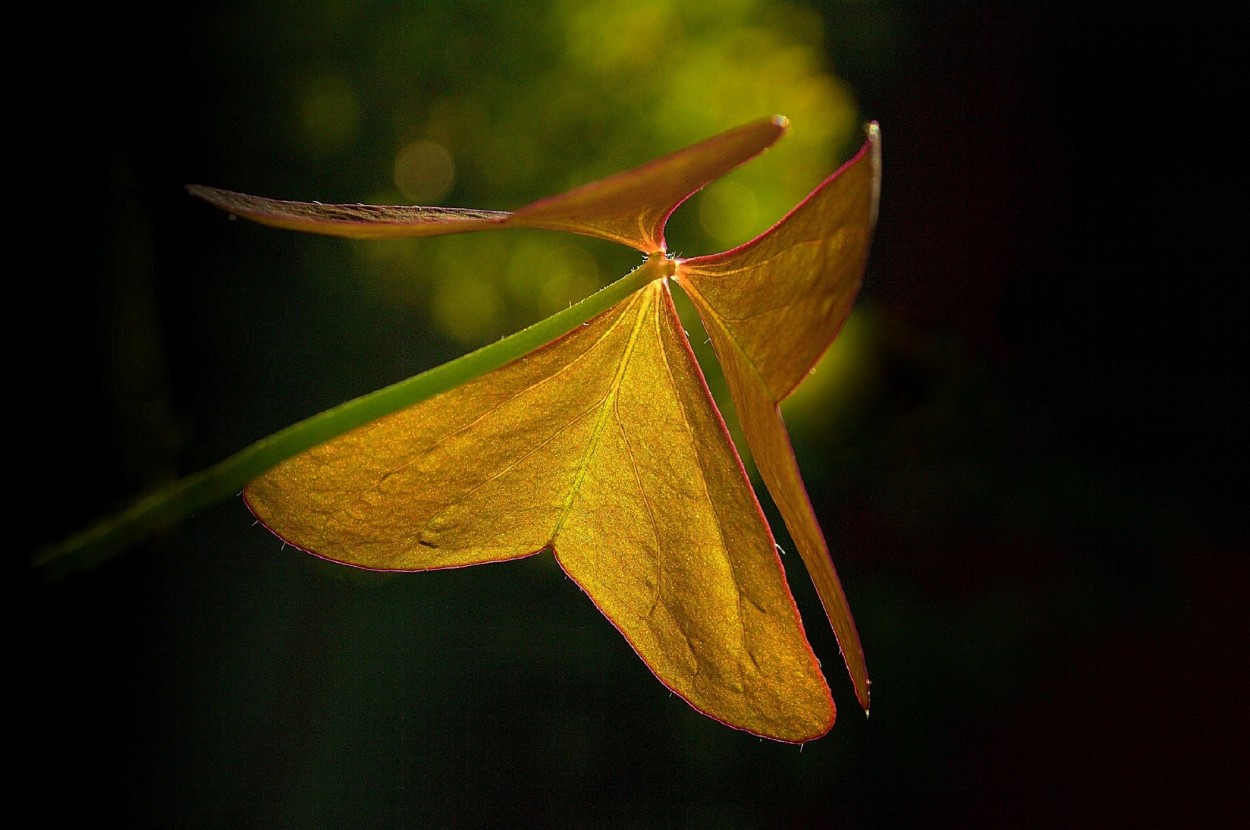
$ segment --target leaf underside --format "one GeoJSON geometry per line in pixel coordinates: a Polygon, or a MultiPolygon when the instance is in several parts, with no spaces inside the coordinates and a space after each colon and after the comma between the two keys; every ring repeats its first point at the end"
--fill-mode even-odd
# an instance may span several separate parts
{"type": "Polygon", "coordinates": [[[663,683],[701,712],[734,727],[777,740],[801,742],[824,735],[835,721],[833,699],[808,643],[767,524],[673,309],[669,284],[677,281],[689,294],[721,361],[749,448],[817,588],[861,704],[868,710],[869,682],[858,633],[808,496],[778,406],[814,367],[847,317],[859,287],[875,219],[880,177],[880,138],[875,123],[861,151],[770,230],[745,245],[721,254],[676,261],[663,255],[666,218],[690,194],[772,144],[787,128],[778,116],[750,123],[630,171],[509,212],[439,208],[283,202],[197,186],[191,192],[232,213],[278,227],[357,238],[423,236],[507,227],[548,228],[612,239],[652,255],[632,279],[642,286],[602,313],[540,347],[447,390],[397,403],[397,409],[281,462],[246,486],[245,501],[260,520],[283,540],[326,559],[378,570],[429,570],[518,558],[549,550],[663,683]]]}

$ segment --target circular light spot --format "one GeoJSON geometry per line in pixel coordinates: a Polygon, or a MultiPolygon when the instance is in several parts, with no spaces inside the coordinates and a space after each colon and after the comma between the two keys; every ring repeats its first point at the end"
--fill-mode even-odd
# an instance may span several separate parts
{"type": "Polygon", "coordinates": [[[417,204],[431,204],[442,198],[450,190],[454,180],[454,163],[448,150],[439,143],[428,140],[420,140],[407,145],[400,150],[395,159],[393,172],[395,184],[408,200],[417,204]]]}

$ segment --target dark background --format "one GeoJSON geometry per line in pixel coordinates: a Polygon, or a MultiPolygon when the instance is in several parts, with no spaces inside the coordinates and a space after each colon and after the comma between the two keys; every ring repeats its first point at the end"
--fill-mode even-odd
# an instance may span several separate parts
{"type": "MultiPolygon", "coordinates": [[[[790,580],[840,707],[833,733],[801,749],[760,740],[712,723],[666,692],[547,558],[403,578],[361,574],[282,549],[234,499],[94,570],[49,586],[25,574],[20,622],[19,791],[45,821],[69,815],[134,827],[575,826],[633,827],[1238,826],[1245,816],[1247,541],[1244,513],[1246,158],[1237,115],[1247,101],[1239,38],[1220,3],[892,3],[817,2],[832,66],[883,130],[886,172],[880,223],[859,307],[874,320],[871,380],[830,432],[796,438],[801,463],[859,622],[875,686],[871,720],[859,714],[804,574],[790,580]]],[[[45,22],[47,65],[15,79],[26,152],[13,160],[29,231],[15,241],[12,363],[20,425],[14,436],[20,559],[165,478],[203,468],[285,424],[456,354],[375,295],[330,293],[293,276],[341,243],[228,222],[181,191],[189,180],[270,192],[291,179],[317,183],[325,170],[299,169],[263,133],[267,100],[245,85],[250,72],[280,71],[287,54],[219,53],[246,3],[187,4],[132,18],[97,10],[45,22]],[[319,371],[330,362],[360,367],[349,374],[319,371]]],[[[474,30],[473,4],[447,4],[445,24],[474,30]]],[[[274,26],[300,18],[276,5],[274,26]]]]}

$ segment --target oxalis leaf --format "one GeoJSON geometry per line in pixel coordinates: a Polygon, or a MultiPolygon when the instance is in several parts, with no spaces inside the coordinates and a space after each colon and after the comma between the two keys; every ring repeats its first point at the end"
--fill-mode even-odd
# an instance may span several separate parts
{"type": "Polygon", "coordinates": [[[41,555],[39,565],[51,568],[105,554],[244,487],[244,500],[259,520],[285,542],[329,560],[376,570],[419,571],[514,559],[551,550],[559,564],[618,629],[661,682],[698,710],[734,728],[781,741],[804,742],[825,735],[835,720],[835,704],[805,634],[767,523],[673,307],[670,283],[682,285],[703,322],[725,373],[750,451],[817,588],[862,707],[868,711],[869,682],[858,632],[806,492],[778,406],[818,362],[849,314],[864,270],[880,191],[880,137],[871,123],[862,149],[772,228],[745,245],[714,255],[678,260],[665,252],[664,227],[673,210],[695,191],[772,145],[788,127],[784,118],[755,121],[635,169],[511,211],[285,202],[193,185],[190,192],[233,214],[283,228],[356,238],[416,237],[511,227],[563,230],[617,241],[649,254],[645,264],[607,289],[525,331],[445,365],[298,423],[41,555]]]}

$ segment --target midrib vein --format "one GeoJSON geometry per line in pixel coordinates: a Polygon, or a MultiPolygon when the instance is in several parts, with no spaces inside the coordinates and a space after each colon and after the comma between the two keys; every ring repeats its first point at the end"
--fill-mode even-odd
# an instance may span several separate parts
{"type": "Polygon", "coordinates": [[[633,355],[643,323],[647,316],[646,312],[653,301],[650,292],[642,291],[636,301],[645,304],[636,313],[636,318],[607,395],[604,397],[585,451],[582,457],[552,533],[549,545],[554,545],[571,510],[572,505],[585,479],[592,458],[600,440],[608,418],[608,413],[613,410],[623,376],[633,355]]]}

